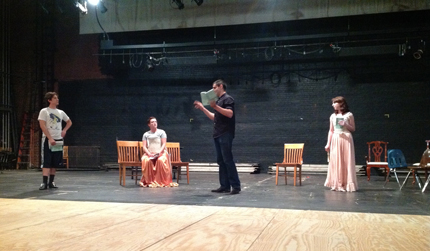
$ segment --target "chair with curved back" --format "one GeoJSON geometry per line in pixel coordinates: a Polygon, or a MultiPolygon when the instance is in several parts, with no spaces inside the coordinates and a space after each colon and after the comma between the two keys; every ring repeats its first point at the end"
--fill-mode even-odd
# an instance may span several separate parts
{"type": "MultiPolygon", "coordinates": [[[[399,149],[391,149],[389,150],[388,151],[388,159],[389,175],[392,171],[395,175],[395,178],[400,188],[401,186],[397,174],[397,172],[396,172],[398,168],[406,168],[408,167],[408,163],[407,165],[403,152],[399,149]]],[[[389,180],[389,179],[387,178],[385,183],[384,185],[384,187],[389,180]]]]}
{"type": "Polygon", "coordinates": [[[278,185],[278,176],[285,176],[285,184],[287,184],[287,173],[288,175],[287,167],[293,167],[294,169],[294,186],[296,186],[296,181],[298,177],[299,179],[299,183],[301,186],[301,169],[303,162],[303,155],[304,143],[298,143],[296,144],[284,144],[284,158],[282,163],[276,163],[276,185],[278,185]],[[282,175],[279,174],[279,169],[280,167],[284,167],[284,174],[282,175]],[[297,171],[299,171],[298,176],[297,175],[297,171]]]}
{"type": "Polygon", "coordinates": [[[366,159],[366,166],[367,166],[366,170],[368,178],[368,182],[370,179],[370,174],[371,168],[384,168],[386,171],[386,179],[388,179],[388,177],[390,170],[388,165],[387,156],[387,148],[388,142],[380,141],[374,141],[370,142],[367,142],[368,148],[368,155],[366,159]],[[383,159],[380,158],[383,156],[383,159]]]}

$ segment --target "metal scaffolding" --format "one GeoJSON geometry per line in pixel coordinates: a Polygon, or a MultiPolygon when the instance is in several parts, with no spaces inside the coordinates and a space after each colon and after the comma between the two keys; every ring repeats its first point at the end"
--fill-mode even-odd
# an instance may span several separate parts
{"type": "Polygon", "coordinates": [[[12,100],[11,86],[10,55],[10,17],[8,5],[10,1],[1,1],[0,5],[0,69],[1,100],[0,107],[1,128],[0,143],[0,160],[2,167],[5,165],[9,165],[11,161],[11,156],[13,156],[15,151],[17,138],[14,114],[12,100]]]}

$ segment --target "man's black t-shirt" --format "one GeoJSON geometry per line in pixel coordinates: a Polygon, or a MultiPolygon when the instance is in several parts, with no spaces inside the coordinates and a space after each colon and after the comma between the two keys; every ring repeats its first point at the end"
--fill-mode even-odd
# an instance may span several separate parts
{"type": "Polygon", "coordinates": [[[233,114],[232,118],[229,118],[216,111],[214,111],[214,126],[213,137],[215,138],[219,137],[225,133],[228,132],[232,133],[234,139],[235,129],[235,117],[234,104],[234,100],[231,96],[226,93],[225,93],[217,100],[216,104],[221,107],[227,109],[233,110],[233,114]]]}

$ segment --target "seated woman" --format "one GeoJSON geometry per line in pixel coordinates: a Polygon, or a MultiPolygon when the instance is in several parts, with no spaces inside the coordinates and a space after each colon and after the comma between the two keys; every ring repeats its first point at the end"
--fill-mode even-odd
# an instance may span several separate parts
{"type": "Polygon", "coordinates": [[[158,125],[155,117],[150,117],[147,122],[150,129],[149,131],[145,132],[142,139],[143,143],[143,148],[144,154],[142,157],[142,177],[139,183],[141,187],[171,187],[178,186],[178,184],[172,182],[172,176],[170,159],[166,149],[165,149],[167,138],[165,131],[157,128],[158,125]]]}

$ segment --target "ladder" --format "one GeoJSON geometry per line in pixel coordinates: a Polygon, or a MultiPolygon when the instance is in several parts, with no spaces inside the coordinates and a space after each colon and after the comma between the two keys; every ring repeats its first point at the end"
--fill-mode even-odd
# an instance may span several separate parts
{"type": "Polygon", "coordinates": [[[22,123],[21,131],[20,135],[18,152],[17,156],[16,169],[30,169],[31,165],[31,157],[30,153],[31,147],[32,128],[31,123],[31,114],[30,116],[28,112],[25,112],[23,116],[22,123]]]}

